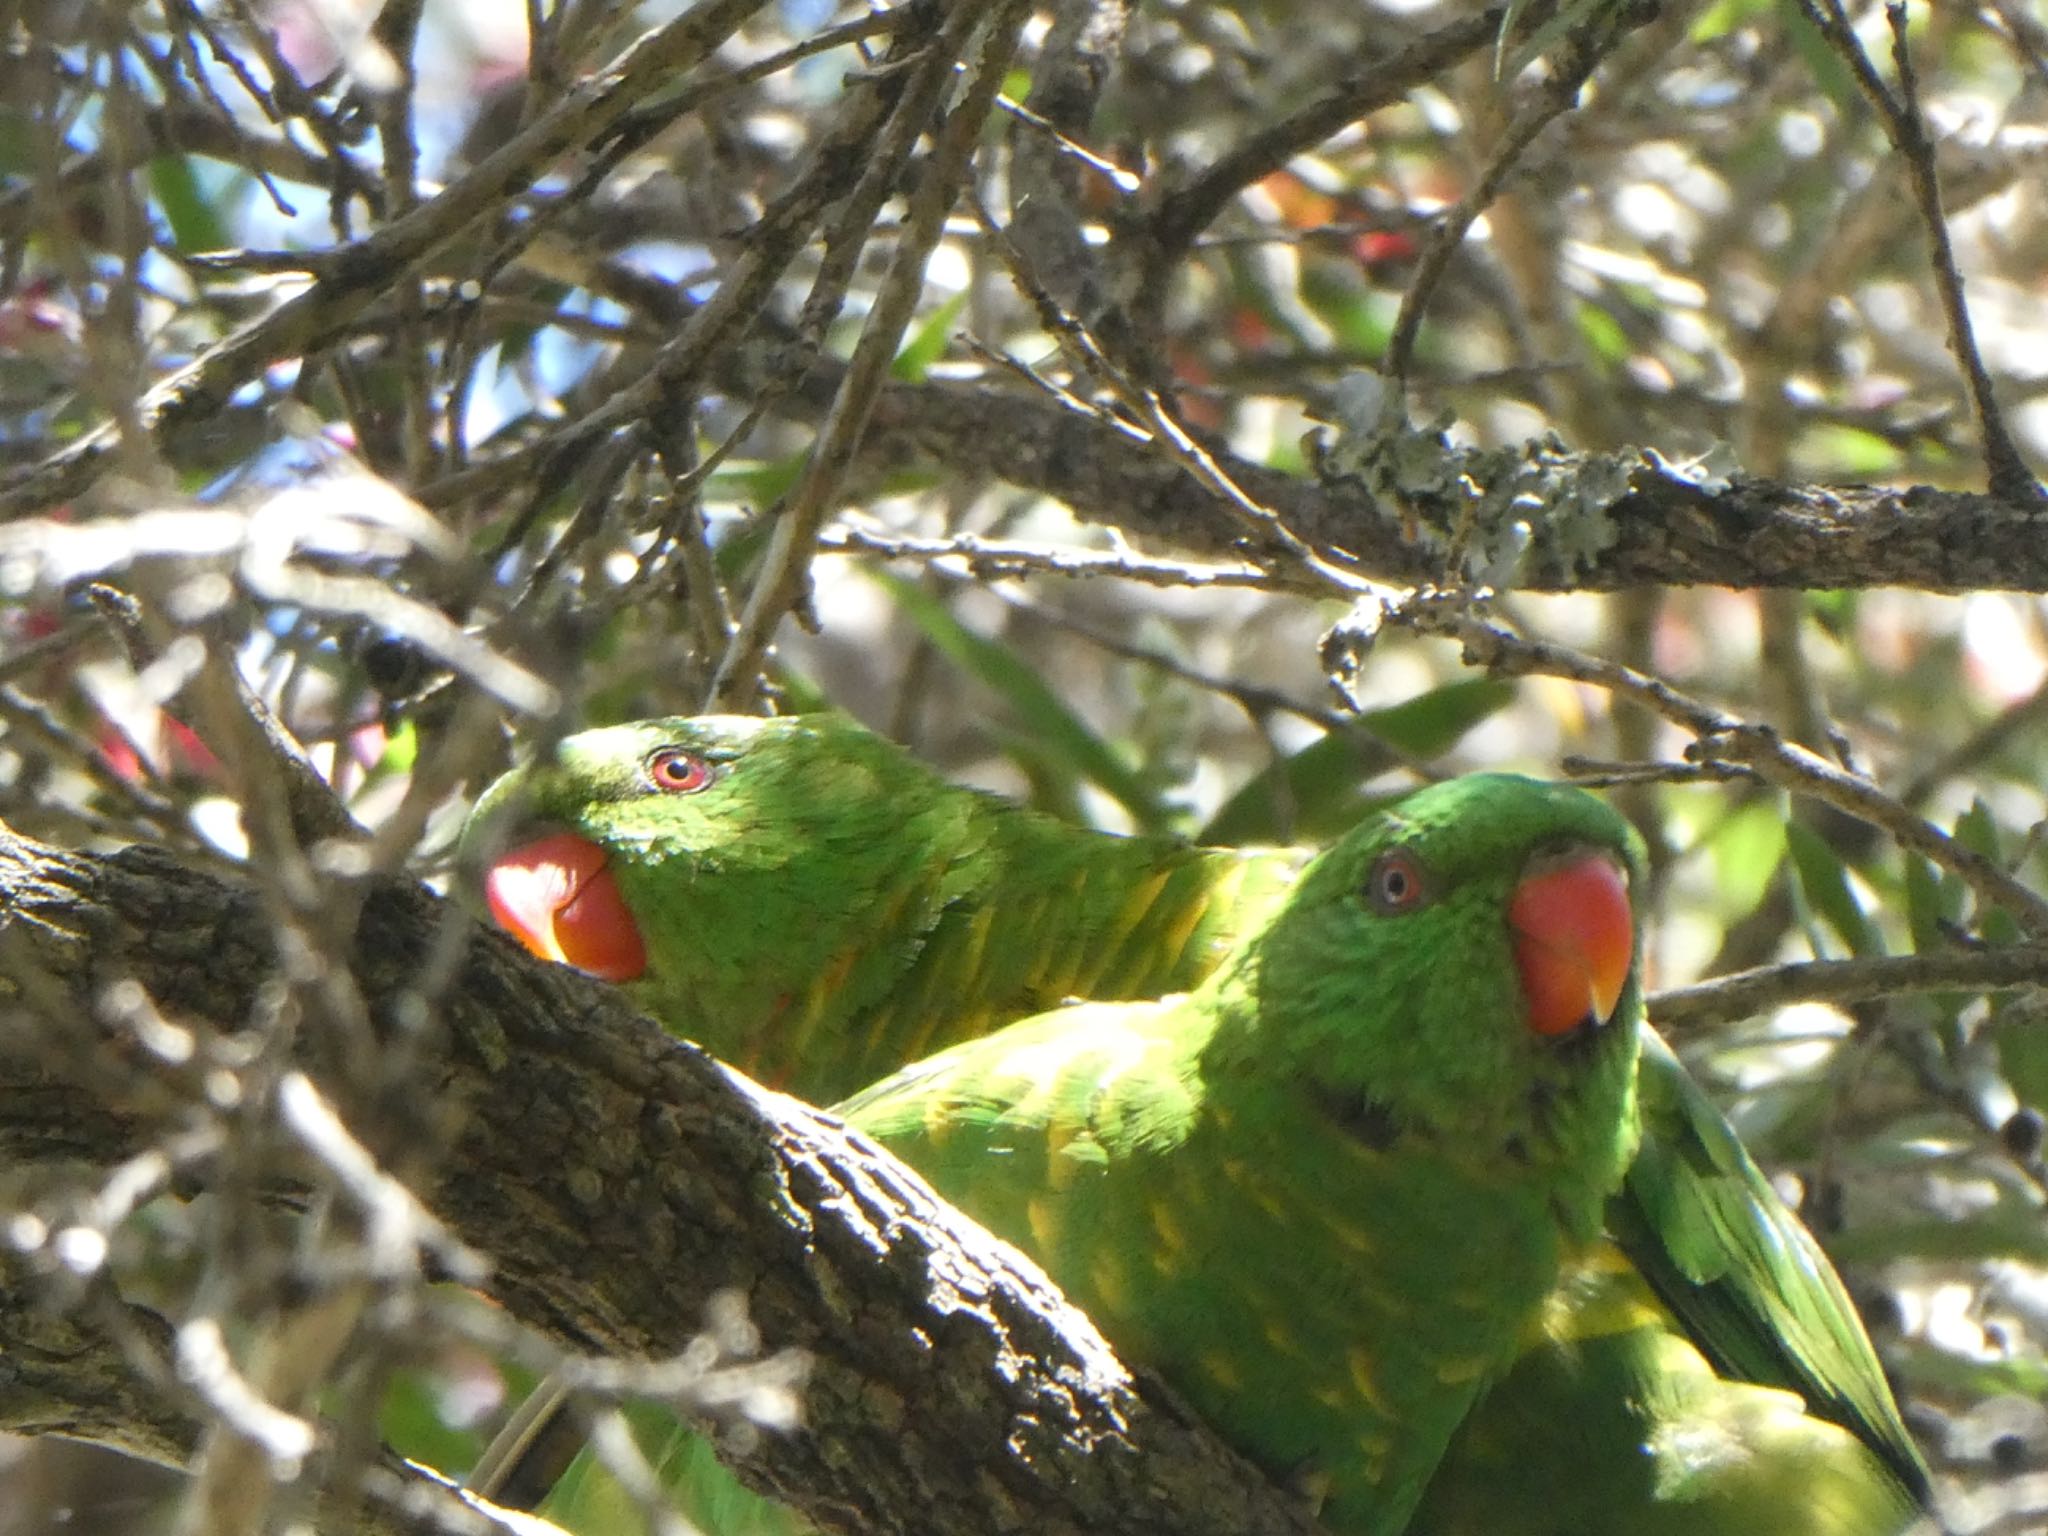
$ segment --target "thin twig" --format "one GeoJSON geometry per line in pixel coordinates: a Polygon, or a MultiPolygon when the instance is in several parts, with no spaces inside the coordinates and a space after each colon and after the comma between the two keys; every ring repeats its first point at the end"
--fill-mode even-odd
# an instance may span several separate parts
{"type": "Polygon", "coordinates": [[[1368,67],[1335,83],[1326,94],[1239,140],[1211,165],[1162,197],[1152,217],[1134,233],[1157,250],[1146,264],[1146,279],[1155,283],[1240,192],[1344,128],[1408,96],[1416,88],[1435,79],[1463,59],[1482,50],[1497,37],[1508,6],[1501,4],[1447,25],[1388,58],[1374,60],[1368,67]]]}
{"type": "Polygon", "coordinates": [[[2020,502],[2048,500],[2048,494],[2028,469],[2006,425],[1975,337],[1943,210],[1933,145],[1928,136],[1908,40],[1903,0],[1889,0],[1886,11],[1902,98],[1894,121],[1894,142],[1905,158],[1928,239],[1936,283],[1954,351],[1966,377],[1983,441],[1991,492],[2020,502]]]}
{"type": "Polygon", "coordinates": [[[1074,616],[1038,603],[1018,592],[997,587],[989,589],[991,595],[1007,607],[1115,655],[1149,666],[1202,690],[1230,700],[1254,719],[1275,713],[1290,714],[1330,732],[1342,733],[1358,729],[1354,715],[1305,704],[1278,690],[1239,681],[1200,670],[1160,650],[1123,639],[1074,616]]]}
{"type": "MultiPolygon", "coordinates": [[[[142,394],[136,411],[141,429],[156,436],[175,423],[214,414],[277,360],[315,351],[430,253],[465,231],[500,214],[507,191],[536,180],[538,168],[603,136],[633,106],[709,56],[767,0],[707,0],[638,41],[615,65],[580,84],[554,111],[521,132],[432,199],[364,239],[321,259],[322,281],[223,340],[142,394]]],[[[103,425],[47,457],[0,495],[0,517],[43,508],[76,498],[104,471],[120,439],[111,427],[103,425]]]]}
{"type": "Polygon", "coordinates": [[[1492,157],[1476,183],[1453,208],[1446,210],[1425,246],[1404,296],[1388,342],[1383,372],[1395,382],[1394,399],[1408,376],[1424,313],[1472,223],[1494,201],[1511,170],[1542,130],[1576,104],[1582,86],[1631,22],[1620,21],[1617,6],[1617,25],[1583,33],[1561,51],[1553,74],[1525,101],[1505,128],[1492,157]]]}
{"type": "Polygon", "coordinates": [[[1891,143],[1905,162],[1929,246],[1933,273],[1954,353],[1968,385],[1985,454],[1989,487],[1994,495],[2017,503],[2036,504],[2048,499],[2048,494],[2027,467],[2006,425],[1975,338],[1943,210],[1934,150],[1920,105],[1917,74],[1911,58],[1903,0],[1887,0],[1886,15],[1900,88],[1896,96],[1886,87],[1836,0],[1800,0],[1802,10],[1845,64],[1872,105],[1891,143]]]}
{"type": "Polygon", "coordinates": [[[823,552],[915,561],[977,576],[1002,578],[1038,575],[1112,578],[1163,587],[1208,588],[1231,587],[1270,591],[1287,584],[1284,578],[1251,566],[1234,567],[1207,565],[1142,556],[1131,550],[1093,551],[1060,546],[998,542],[967,533],[941,539],[888,535],[857,526],[845,526],[821,535],[818,547],[823,552]]]}
{"type": "MultiPolygon", "coordinates": [[[[906,227],[806,467],[774,529],[761,572],[738,619],[733,637],[714,673],[707,701],[730,705],[752,696],[773,631],[800,596],[820,530],[836,501],[923,286],[924,271],[964,177],[981,128],[997,95],[1030,7],[1025,0],[1006,0],[988,20],[982,55],[971,83],[947,118],[909,204],[906,227]]],[[[962,6],[949,19],[919,71],[929,79],[905,90],[902,113],[918,114],[917,127],[950,78],[953,65],[979,17],[978,7],[962,6]]]]}
{"type": "Polygon", "coordinates": [[[1798,1003],[1824,1003],[1844,1007],[1909,993],[1945,991],[1993,992],[2048,986],[2048,949],[2032,946],[2008,947],[1764,966],[1653,994],[1646,1003],[1651,1017],[1660,1025],[1695,1025],[1741,1019],[1798,1003]]]}
{"type": "Polygon", "coordinates": [[[1916,808],[1926,803],[1945,784],[2001,752],[2014,737],[2048,719],[2048,679],[2032,692],[2008,705],[1962,742],[1954,746],[1907,784],[1898,797],[1906,806],[1916,808]]]}
{"type": "Polygon", "coordinates": [[[1382,589],[1370,581],[1333,563],[1332,558],[1297,535],[1275,511],[1244,490],[1218,457],[1204,445],[1178,419],[1159,392],[1130,378],[1097,342],[1086,326],[1064,309],[1038,281],[1006,233],[976,199],[976,212],[1019,289],[1034,306],[1042,324],[1072,352],[1080,369],[1098,378],[1166,451],[1204,488],[1219,498],[1230,514],[1297,564],[1305,578],[1319,579],[1329,595],[1355,598],[1379,593],[1382,589]]]}

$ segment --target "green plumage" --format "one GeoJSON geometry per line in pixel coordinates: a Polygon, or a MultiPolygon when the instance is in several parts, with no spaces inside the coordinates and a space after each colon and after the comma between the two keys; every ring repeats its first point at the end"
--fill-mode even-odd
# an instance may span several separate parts
{"type": "Polygon", "coordinates": [[[944,1046],[1070,999],[1147,997],[1186,988],[1211,971],[1243,926],[1271,909],[1307,855],[1201,849],[1167,838],[1118,838],[1092,834],[1001,799],[950,785],[897,746],[836,715],[766,719],[731,717],[655,720],[587,732],[562,742],[552,763],[502,777],[478,803],[464,841],[476,851],[518,812],[599,843],[648,945],[648,974],[627,989],[669,1027],[765,1082],[823,1103],[944,1046]],[[709,786],[689,796],[654,792],[641,771],[650,753],[667,746],[693,753],[710,767],[709,786]]]}
{"type": "Polygon", "coordinates": [[[910,1068],[848,1102],[841,1111],[927,1174],[942,1193],[1038,1257],[1130,1360],[1157,1368],[1207,1419],[1275,1476],[1316,1489],[1329,1530],[1373,1536],[1401,1530],[1452,1433],[1534,1319],[1566,1256],[1597,1238],[1602,1202],[1628,1162],[1639,997],[1631,984],[1613,1022],[1590,1034],[1544,1039],[1526,1027],[1506,907],[1529,861],[1560,842],[1628,854],[1627,824],[1583,792],[1493,774],[1436,785],[1371,818],[1310,867],[1275,915],[1198,991],[1156,1003],[1089,1004],[1038,1017],[910,1068]],[[1376,863],[1396,851],[1419,861],[1429,898],[1414,910],[1380,911],[1367,896],[1376,863]]]}
{"type": "MultiPolygon", "coordinates": [[[[647,942],[649,971],[632,988],[656,1016],[739,1065],[813,1099],[826,1100],[924,1053],[1069,997],[1149,997],[1195,984],[1278,903],[1304,858],[1296,852],[1245,853],[1094,834],[942,781],[906,753],[840,718],[658,720],[572,737],[554,763],[501,780],[479,806],[469,841],[481,848],[514,801],[601,844],[647,942]],[[677,745],[716,765],[705,789],[691,796],[656,794],[644,773],[649,753],[677,745]]],[[[1640,1070],[1644,1144],[1603,1218],[1614,1240],[1574,1260],[1525,1334],[1520,1360],[1461,1430],[1410,1529],[1453,1536],[1506,1529],[1557,1536],[1722,1536],[1757,1528],[1758,1511],[1818,1536],[1890,1536],[1910,1523],[1926,1480],[1866,1339],[1830,1268],[1670,1052],[1649,1033],[1640,1070]]],[[[1401,984],[1390,971],[1374,990],[1398,997],[1401,984]]]]}

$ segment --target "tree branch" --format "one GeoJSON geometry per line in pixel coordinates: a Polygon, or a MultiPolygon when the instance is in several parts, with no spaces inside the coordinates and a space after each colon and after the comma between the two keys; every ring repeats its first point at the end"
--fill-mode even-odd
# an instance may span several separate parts
{"type": "MultiPolygon", "coordinates": [[[[1586,509],[1608,542],[1594,553],[1560,554],[1538,543],[1517,570],[1514,585],[1530,591],[1612,591],[1648,585],[1719,585],[1740,588],[1852,588],[1898,585],[1940,591],[1995,590],[2048,591],[2048,551],[2038,538],[2036,504],[1929,487],[1824,486],[1741,477],[1708,488],[1660,476],[1586,509]]],[[[1243,518],[1224,497],[1205,487],[1144,437],[1007,388],[949,383],[893,387],[878,404],[865,451],[873,477],[910,461],[991,474],[1062,501],[1080,517],[1194,554],[1232,557],[1248,552],[1243,518]]],[[[1210,448],[1226,477],[1310,542],[1350,553],[1371,576],[1388,582],[1433,582],[1447,575],[1433,546],[1408,540],[1397,511],[1340,482],[1320,483],[1210,448]]]]}
{"type": "MultiPolygon", "coordinates": [[[[1055,1531],[1306,1534],[1308,1520],[1155,1387],[1133,1381],[1090,1326],[1029,1263],[944,1207],[915,1176],[831,1119],[759,1088],[666,1036],[603,986],[528,958],[495,934],[466,934],[458,973],[422,1032],[420,984],[467,918],[416,887],[385,881],[366,888],[349,964],[380,1031],[405,1034],[453,1127],[441,1165],[408,1177],[455,1239],[491,1257],[488,1291],[518,1319],[582,1348],[654,1354],[680,1350],[717,1292],[738,1287],[770,1348],[801,1347],[814,1358],[801,1432],[765,1435],[732,1460],[743,1479],[829,1525],[882,1533],[1055,1531]]],[[[138,984],[165,1025],[230,1038],[260,1018],[279,963],[258,897],[139,847],[106,858],[63,852],[0,832],[0,965],[10,1016],[0,1057],[0,1160],[44,1182],[82,1168],[90,1181],[190,1122],[202,1075],[147,1049],[132,1023],[138,984]]],[[[184,1443],[141,1392],[52,1368],[37,1408],[16,1384],[0,1401],[9,1422],[161,1451],[184,1443]]],[[[318,1030],[299,1031],[290,1063],[315,1077],[353,1131],[380,1123],[374,1107],[350,1104],[318,1030]]],[[[366,1141],[388,1167],[411,1168],[412,1147],[366,1141]]],[[[179,1189],[208,1187],[202,1155],[174,1176],[179,1189]]],[[[303,1156],[278,1168],[303,1181],[318,1176],[303,1156]]]]}

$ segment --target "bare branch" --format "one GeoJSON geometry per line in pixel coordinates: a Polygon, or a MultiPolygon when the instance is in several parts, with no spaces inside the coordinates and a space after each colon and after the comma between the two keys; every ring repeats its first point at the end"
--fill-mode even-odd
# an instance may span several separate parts
{"type": "MultiPolygon", "coordinates": [[[[729,706],[753,697],[759,665],[777,625],[802,592],[819,530],[837,502],[888,369],[923,288],[924,272],[967,171],[969,159],[1002,81],[1029,7],[1016,1],[999,6],[987,21],[981,57],[967,89],[949,113],[911,199],[906,229],[811,453],[804,474],[777,522],[764,565],[709,686],[713,702],[729,706]]],[[[878,171],[885,171],[920,135],[980,17],[979,7],[962,4],[929,48],[919,70],[922,85],[906,92],[891,128],[895,154],[877,147],[878,171]]]]}
{"type": "Polygon", "coordinates": [[[1734,717],[1688,696],[1662,680],[1555,643],[1528,638],[1477,612],[1464,593],[1426,594],[1388,618],[1460,641],[1468,664],[1484,666],[1498,675],[1538,674],[1563,677],[1612,691],[1655,713],[1695,738],[1687,753],[1690,758],[1746,766],[1767,782],[1826,803],[1882,830],[1905,849],[1919,854],[1963,880],[1984,908],[2002,908],[2036,939],[2048,935],[2048,901],[2001,867],[1912,812],[1865,777],[1836,766],[1767,727],[1734,717]]]}
{"type": "Polygon", "coordinates": [[[1651,1017],[1661,1026],[1697,1026],[1743,1019],[1796,1003],[1825,1003],[1844,1008],[1906,994],[1945,991],[1987,992],[2048,987],[2048,951],[2031,945],[1989,949],[1818,962],[1797,962],[1755,968],[1656,993],[1647,1000],[1651,1017]]]}
{"type": "MultiPolygon", "coordinates": [[[[507,193],[529,184],[554,158],[599,138],[638,102],[702,61],[766,0],[707,0],[636,43],[614,66],[578,86],[555,110],[514,137],[445,191],[356,244],[322,257],[323,280],[220,343],[144,393],[138,405],[138,427],[153,437],[177,420],[203,418],[224,408],[232,395],[279,360],[316,350],[435,248],[498,212],[507,193]]],[[[49,507],[77,498],[105,468],[118,439],[111,428],[99,428],[49,457],[0,495],[0,518],[49,507]]]]}

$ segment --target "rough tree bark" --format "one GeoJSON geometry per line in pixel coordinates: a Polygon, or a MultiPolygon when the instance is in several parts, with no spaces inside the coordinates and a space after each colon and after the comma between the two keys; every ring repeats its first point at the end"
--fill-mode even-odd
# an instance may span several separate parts
{"type": "MultiPolygon", "coordinates": [[[[449,1120],[446,1157],[407,1180],[457,1236],[492,1259],[491,1293],[519,1318],[583,1348],[665,1355],[689,1342],[715,1292],[740,1286],[767,1345],[811,1352],[803,1431],[763,1437],[734,1463],[743,1478],[832,1526],[881,1533],[1116,1532],[1303,1536],[1308,1519],[1153,1385],[1132,1379],[1087,1322],[1025,1260],[939,1203],[914,1175],[830,1118],[758,1087],[668,1037],[603,986],[527,957],[494,933],[466,933],[457,975],[416,1049],[449,1120]]],[[[107,1004],[110,985],[139,981],[164,1019],[222,1033],[247,1026],[278,963],[259,898],[144,847],[101,858],[56,850],[0,831],[0,967],[9,1022],[0,1037],[0,1159],[17,1169],[107,1169],[169,1131],[178,1095],[107,1004]]],[[[1,1291],[0,1428],[67,1433],[175,1460],[195,1441],[195,1425],[117,1372],[79,1326],[41,1313],[15,1273],[1,1291]]],[[[380,1032],[419,1026],[418,984],[461,915],[418,887],[386,881],[365,888],[349,961],[380,1032]]],[[[293,1058],[326,1086],[316,1032],[301,1031],[293,1058]]],[[[405,1146],[379,1147],[391,1167],[407,1168],[405,1146]]]]}

